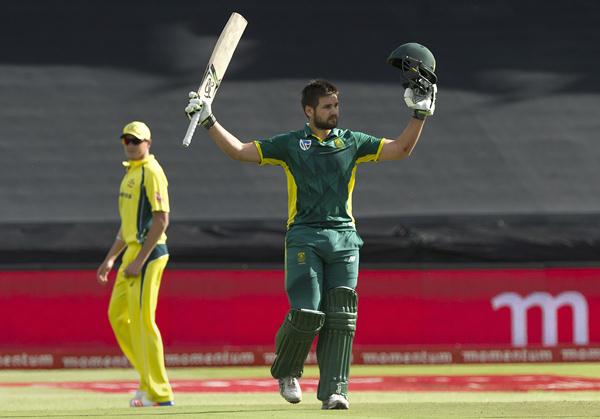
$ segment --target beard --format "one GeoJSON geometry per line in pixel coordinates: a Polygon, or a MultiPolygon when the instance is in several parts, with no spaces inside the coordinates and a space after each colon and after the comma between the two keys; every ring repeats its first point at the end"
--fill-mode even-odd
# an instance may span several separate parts
{"type": "Polygon", "coordinates": [[[337,116],[333,116],[326,120],[315,118],[314,124],[316,128],[323,130],[327,130],[332,129],[337,127],[337,124],[338,120],[337,116]]]}

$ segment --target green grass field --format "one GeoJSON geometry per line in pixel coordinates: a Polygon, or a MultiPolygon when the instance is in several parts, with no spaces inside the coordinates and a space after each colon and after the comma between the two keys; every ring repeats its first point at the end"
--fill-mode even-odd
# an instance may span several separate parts
{"type": "MultiPolygon", "coordinates": [[[[321,411],[314,392],[304,391],[304,401],[297,405],[289,405],[275,393],[176,393],[176,407],[133,409],[127,407],[129,395],[47,388],[21,387],[0,387],[0,418],[101,418],[141,417],[146,418],[261,418],[315,418],[319,417],[437,419],[446,418],[541,418],[600,418],[600,392],[358,392],[351,392],[351,408],[347,411],[321,411]]],[[[354,376],[523,374],[545,374],[580,377],[600,378],[600,364],[515,364],[507,365],[396,366],[354,366],[352,372],[354,376]]],[[[133,371],[124,369],[86,370],[0,371],[0,383],[70,381],[98,382],[116,380],[136,380],[133,371]]],[[[248,367],[244,368],[215,368],[171,369],[169,375],[171,379],[244,378],[269,377],[268,367],[248,367]]],[[[304,377],[317,377],[316,367],[308,367],[304,377]]]]}

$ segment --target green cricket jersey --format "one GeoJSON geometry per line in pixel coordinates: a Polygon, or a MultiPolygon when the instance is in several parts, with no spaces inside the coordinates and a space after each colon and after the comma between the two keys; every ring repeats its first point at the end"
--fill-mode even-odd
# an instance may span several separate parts
{"type": "Polygon", "coordinates": [[[326,139],[320,139],[314,135],[307,124],[304,129],[275,136],[269,139],[255,141],[261,159],[260,164],[282,165],[287,177],[288,201],[288,229],[294,225],[308,225],[313,227],[347,229],[354,228],[354,219],[352,213],[352,193],[354,188],[357,163],[377,161],[383,145],[383,140],[363,133],[334,128],[326,139]]]}

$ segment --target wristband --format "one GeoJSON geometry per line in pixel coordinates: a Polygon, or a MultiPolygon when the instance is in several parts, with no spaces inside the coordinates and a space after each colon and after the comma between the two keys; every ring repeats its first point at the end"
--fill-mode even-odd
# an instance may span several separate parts
{"type": "Polygon", "coordinates": [[[426,116],[427,116],[427,112],[422,110],[414,110],[414,112],[413,117],[419,120],[425,120],[426,116]]]}
{"type": "Polygon", "coordinates": [[[216,122],[216,119],[213,114],[210,114],[206,119],[201,122],[201,125],[207,130],[211,128],[216,122]]]}

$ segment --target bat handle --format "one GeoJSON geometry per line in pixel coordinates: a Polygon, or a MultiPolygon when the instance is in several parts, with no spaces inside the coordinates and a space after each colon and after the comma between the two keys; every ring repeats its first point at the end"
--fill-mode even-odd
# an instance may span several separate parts
{"type": "Polygon", "coordinates": [[[183,146],[188,147],[190,144],[194,133],[198,124],[200,116],[200,112],[196,112],[192,117],[189,124],[187,131],[183,140],[183,146]]]}

